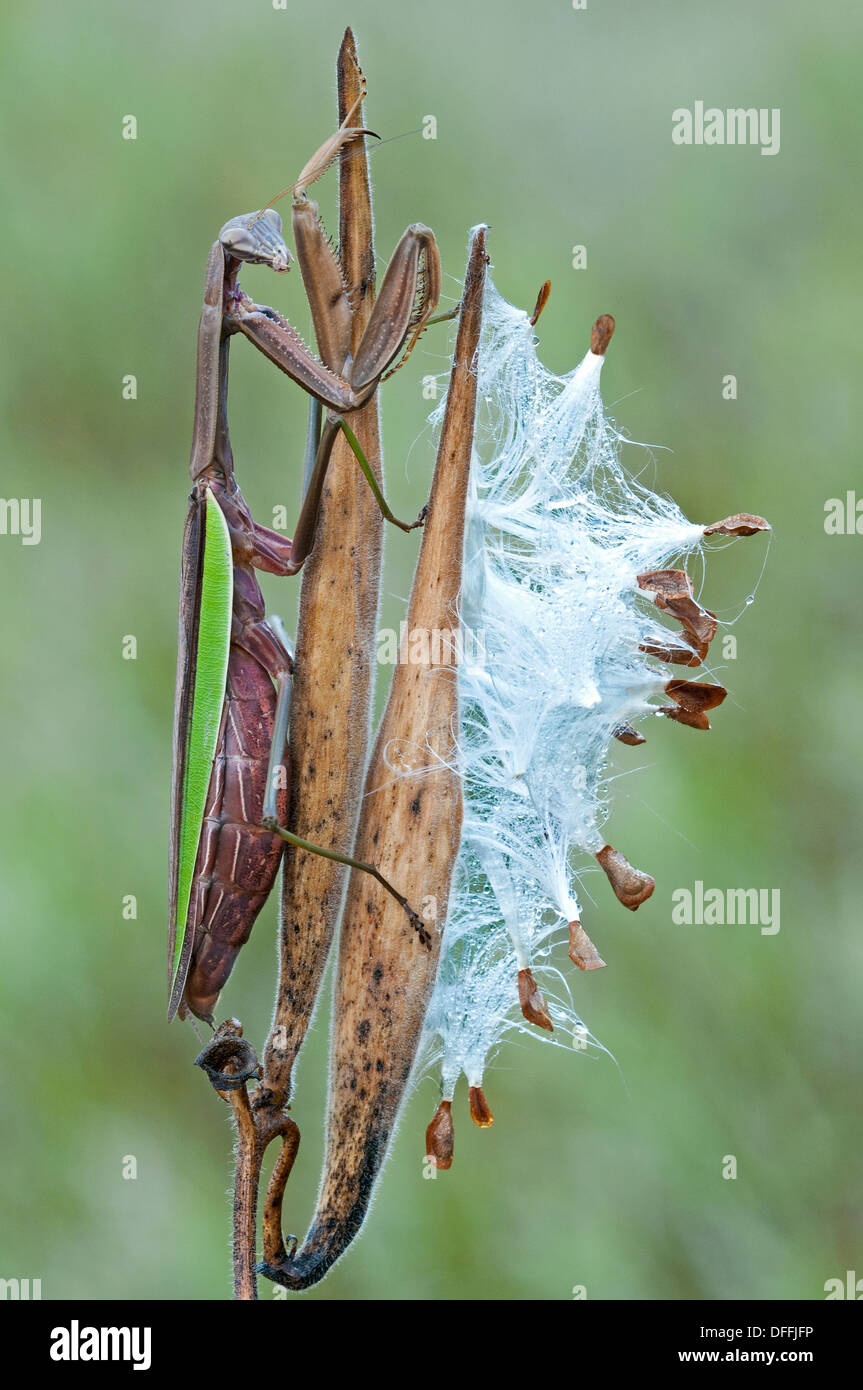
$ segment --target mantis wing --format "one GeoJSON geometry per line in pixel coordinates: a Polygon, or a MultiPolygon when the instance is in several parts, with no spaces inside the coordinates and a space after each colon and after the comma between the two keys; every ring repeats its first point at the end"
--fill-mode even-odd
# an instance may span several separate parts
{"type": "Polygon", "coordinates": [[[190,902],[208,789],[219,737],[226,686],[230,642],[233,593],[233,565],[230,535],[226,519],[210,487],[192,493],[184,529],[181,575],[178,658],[173,743],[169,966],[169,1019],[174,1018],[182,998],[194,943],[194,924],[189,921],[190,902]]]}

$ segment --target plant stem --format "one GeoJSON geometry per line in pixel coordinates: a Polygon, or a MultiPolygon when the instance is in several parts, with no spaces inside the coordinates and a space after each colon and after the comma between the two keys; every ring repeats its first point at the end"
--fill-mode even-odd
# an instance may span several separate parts
{"type": "Polygon", "coordinates": [[[299,1147],[300,1133],[294,1121],[281,1110],[265,1103],[253,1106],[244,1087],[228,1094],[234,1113],[236,1129],[235,1168],[233,1215],[233,1262],[234,1298],[240,1301],[254,1301],[258,1298],[256,1272],[256,1226],[258,1195],[263,1160],[269,1144],[279,1136],[283,1140],[268,1190],[264,1214],[264,1257],[268,1259],[278,1233],[278,1245],[284,1255],[284,1247],[281,1237],[281,1208],[283,1192],[299,1147]]]}
{"type": "Polygon", "coordinates": [[[257,1194],[261,1160],[257,1132],[247,1090],[243,1088],[228,1093],[233,1110],[236,1129],[235,1168],[233,1210],[233,1275],[235,1300],[257,1300],[256,1261],[256,1228],[257,1194]]]}

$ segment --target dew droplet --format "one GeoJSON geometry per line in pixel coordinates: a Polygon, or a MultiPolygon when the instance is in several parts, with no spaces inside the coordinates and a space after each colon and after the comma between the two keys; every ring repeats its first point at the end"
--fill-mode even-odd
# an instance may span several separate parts
{"type": "Polygon", "coordinates": [[[755,594],[751,594],[746,597],[745,602],[747,606],[753,604],[755,600],[755,594]]]}

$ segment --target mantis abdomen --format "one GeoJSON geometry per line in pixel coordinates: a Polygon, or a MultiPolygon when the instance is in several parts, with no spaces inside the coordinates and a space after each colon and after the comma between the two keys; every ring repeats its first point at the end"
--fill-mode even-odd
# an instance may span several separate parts
{"type": "MultiPolygon", "coordinates": [[[[209,786],[193,884],[190,923],[194,927],[195,941],[184,1001],[195,1015],[211,1023],[216,1000],[231,972],[235,960],[273,886],[284,847],[282,838],[261,826],[277,695],[270,675],[242,648],[231,646],[221,731],[209,786]]],[[[282,762],[284,772],[277,796],[277,815],[282,823],[287,817],[289,795],[287,754],[282,762]]]]}

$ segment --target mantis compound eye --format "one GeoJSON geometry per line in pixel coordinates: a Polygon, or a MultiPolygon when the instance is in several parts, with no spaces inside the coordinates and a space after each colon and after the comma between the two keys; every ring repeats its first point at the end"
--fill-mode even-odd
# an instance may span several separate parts
{"type": "Polygon", "coordinates": [[[267,209],[231,219],[223,226],[219,234],[219,240],[226,251],[238,260],[254,264],[266,264],[279,273],[287,271],[290,266],[291,258],[282,236],[282,220],[274,208],[267,209]]]}

